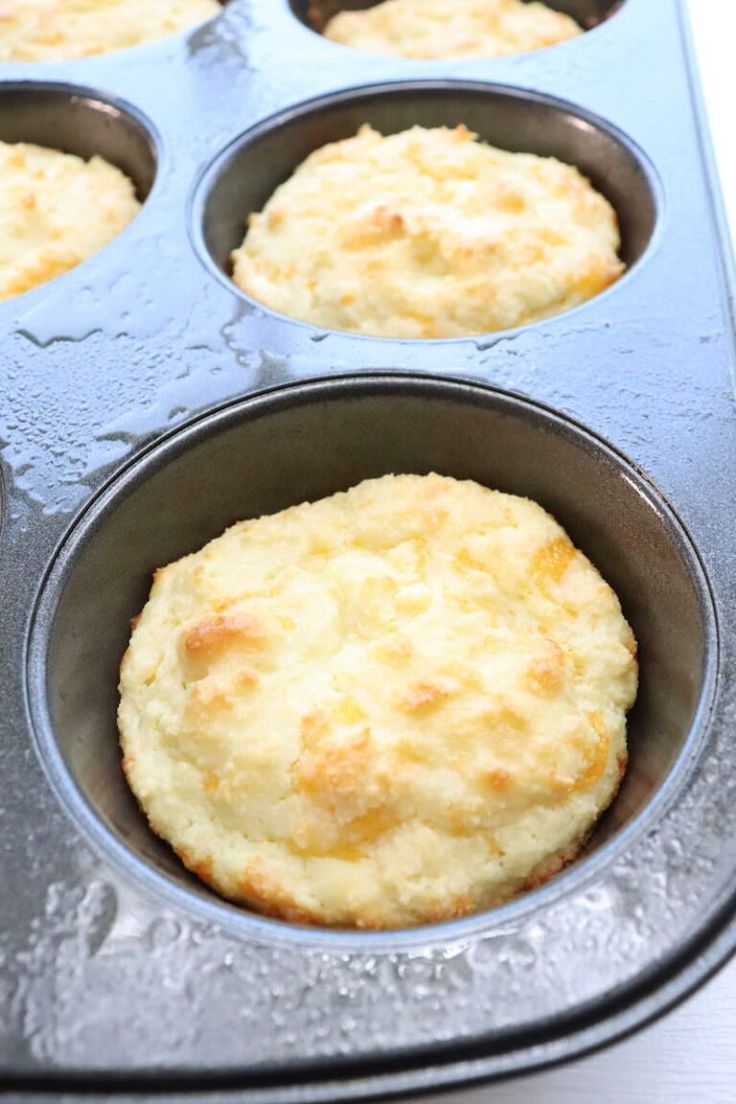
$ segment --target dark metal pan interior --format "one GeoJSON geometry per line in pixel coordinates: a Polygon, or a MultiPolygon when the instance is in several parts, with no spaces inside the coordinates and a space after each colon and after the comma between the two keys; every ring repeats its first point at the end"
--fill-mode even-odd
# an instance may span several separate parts
{"type": "MultiPolygon", "coordinates": [[[[31,669],[31,693],[46,694],[47,712],[39,733],[42,746],[72,781],[73,804],[81,798],[117,841],[164,876],[202,895],[213,896],[185,872],[171,851],[151,834],[126,785],[120,765],[116,726],[118,668],[127,643],[129,621],[145,604],[153,570],[200,547],[235,521],[343,490],[366,478],[392,472],[426,473],[433,470],[538,500],[556,516],[616,590],[640,644],[641,689],[630,723],[630,765],[620,794],[600,826],[593,847],[607,841],[644,811],[684,749],[701,695],[708,648],[706,593],[695,554],[677,522],[648,486],[616,453],[571,423],[530,402],[479,386],[428,377],[363,375],[289,386],[238,402],[175,433],[117,479],[74,530],[42,602],[34,631],[43,640],[31,669]]],[[[222,902],[224,922],[237,911],[222,902]]]]}
{"type": "Polygon", "coordinates": [[[139,200],[145,200],[151,190],[156,173],[157,159],[155,142],[151,131],[140,114],[129,105],[101,97],[91,90],[62,84],[6,83],[0,90],[0,140],[10,143],[25,142],[60,150],[88,159],[97,154],[119,168],[133,181],[139,200]]]}
{"type": "Polygon", "coordinates": [[[451,82],[411,82],[352,91],[317,100],[268,121],[236,140],[204,175],[194,207],[195,233],[221,273],[230,274],[230,252],[242,242],[248,213],[261,210],[275,190],[311,152],[325,144],[352,136],[366,122],[384,134],[399,132],[414,125],[432,127],[464,124],[486,141],[504,149],[554,157],[577,166],[610,201],[618,214],[622,239],[621,256],[629,267],[641,258],[653,234],[658,215],[653,179],[637,150],[602,121],[578,112],[571,105],[538,95],[482,84],[451,82]]]}
{"type": "MultiPolygon", "coordinates": [[[[381,0],[289,0],[291,10],[306,25],[320,32],[329,20],[341,11],[363,10],[375,6],[381,0]]],[[[620,0],[545,0],[546,6],[570,15],[585,29],[596,25],[607,18],[621,6],[620,0]]]]}

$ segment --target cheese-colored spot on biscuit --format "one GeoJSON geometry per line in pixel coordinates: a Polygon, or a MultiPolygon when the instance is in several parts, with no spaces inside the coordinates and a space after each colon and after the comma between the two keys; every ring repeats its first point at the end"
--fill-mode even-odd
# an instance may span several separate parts
{"type": "Polygon", "coordinates": [[[343,696],[334,710],[334,715],[337,720],[345,724],[351,725],[365,721],[366,715],[364,711],[356,701],[355,699],[349,696],[343,696]]]}
{"type": "Polygon", "coordinates": [[[427,609],[431,602],[431,590],[425,583],[415,583],[401,589],[396,596],[396,604],[399,610],[405,613],[416,614],[420,613],[427,609]]]}
{"type": "Polygon", "coordinates": [[[315,750],[321,740],[329,730],[327,714],[322,710],[314,709],[304,715],[301,719],[300,725],[303,747],[309,750],[315,750]]]}
{"type": "Polygon", "coordinates": [[[250,688],[256,686],[259,680],[257,673],[248,668],[242,668],[236,673],[235,680],[238,686],[242,688],[250,688]]]}
{"type": "Polygon", "coordinates": [[[541,583],[550,583],[559,584],[576,555],[576,550],[570,541],[565,537],[559,537],[545,544],[534,556],[532,567],[533,573],[541,583]]]}
{"type": "MultiPolygon", "coordinates": [[[[506,212],[514,214],[520,214],[526,209],[527,201],[523,193],[515,189],[511,186],[501,188],[499,196],[499,207],[506,212]]],[[[550,240],[547,232],[541,231],[540,235],[545,242],[550,240]]],[[[555,235],[555,244],[560,244],[560,240],[559,235],[555,235]]]]}
{"type": "Polygon", "coordinates": [[[396,815],[381,806],[370,809],[342,825],[338,843],[331,839],[325,842],[324,837],[304,825],[292,838],[297,851],[305,857],[317,857],[337,859],[341,861],[352,862],[365,858],[376,845],[380,838],[397,827],[396,815]]]}
{"type": "Polygon", "coordinates": [[[367,784],[367,776],[373,772],[374,752],[369,729],[364,727],[360,732],[348,734],[338,741],[321,740],[315,747],[313,742],[299,758],[293,768],[293,775],[299,790],[313,802],[335,810],[352,800],[359,801],[362,792],[367,784]]]}
{"type": "Polygon", "coordinates": [[[346,836],[357,845],[364,848],[369,848],[377,839],[395,828],[398,822],[395,814],[389,809],[379,806],[368,810],[360,816],[351,820],[346,828],[346,836]]]}
{"type": "Polygon", "coordinates": [[[513,738],[525,732],[528,726],[526,718],[513,709],[507,706],[502,706],[488,718],[489,726],[488,731],[491,739],[513,738]]]}
{"type": "Polygon", "coordinates": [[[586,749],[585,764],[575,783],[576,790],[587,789],[601,778],[609,762],[609,752],[610,740],[605,721],[600,712],[594,711],[588,715],[596,734],[596,740],[586,749]]]}
{"type": "Polygon", "coordinates": [[[500,768],[494,768],[483,773],[482,779],[485,785],[494,790],[502,793],[510,788],[512,781],[512,775],[507,771],[500,768]]]}
{"type": "Polygon", "coordinates": [[[451,690],[445,685],[427,682],[419,682],[412,685],[400,701],[399,708],[410,713],[414,713],[434,707],[443,702],[450,695],[451,690]]]}
{"type": "Polygon", "coordinates": [[[260,647],[265,643],[266,635],[262,624],[256,617],[249,615],[238,614],[234,615],[219,615],[205,619],[187,630],[184,636],[184,648],[187,654],[194,655],[213,654],[234,643],[260,647]]]}
{"type": "Polygon", "coordinates": [[[205,790],[209,793],[216,792],[219,788],[221,783],[221,779],[219,775],[213,771],[205,771],[202,782],[205,790]]]}
{"type": "Polygon", "coordinates": [[[189,696],[188,707],[188,713],[194,718],[206,719],[214,707],[221,707],[226,704],[230,696],[230,689],[228,685],[223,683],[216,678],[206,678],[197,682],[193,687],[189,696]]]}
{"type": "Polygon", "coordinates": [[[436,758],[436,751],[428,747],[424,742],[417,740],[415,735],[403,737],[396,741],[394,748],[394,756],[401,762],[428,765],[436,758]]]}
{"type": "Polygon", "coordinates": [[[540,652],[531,665],[529,671],[529,679],[533,688],[537,688],[551,695],[557,694],[563,684],[565,677],[565,654],[554,640],[546,639],[542,643],[540,652]]]}
{"type": "Polygon", "coordinates": [[[570,747],[576,754],[576,762],[574,773],[559,773],[559,769],[552,777],[552,783],[554,787],[569,794],[587,790],[601,779],[609,763],[610,747],[609,733],[603,717],[599,712],[595,711],[587,714],[585,719],[587,723],[579,726],[577,731],[570,741],[570,747]]]}

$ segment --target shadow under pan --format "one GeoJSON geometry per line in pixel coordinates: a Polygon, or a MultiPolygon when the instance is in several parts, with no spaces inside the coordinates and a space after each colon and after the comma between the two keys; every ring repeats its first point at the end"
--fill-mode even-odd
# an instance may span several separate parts
{"type": "MultiPolygon", "coordinates": [[[[118,668],[129,638],[129,621],[145,604],[154,569],[198,549],[233,522],[322,497],[382,474],[438,472],[537,500],[558,519],[617,592],[640,645],[641,686],[629,727],[630,763],[620,794],[602,822],[590,847],[595,850],[644,812],[685,748],[701,698],[712,643],[707,585],[686,534],[649,485],[617,453],[573,423],[536,404],[484,386],[448,379],[395,373],[336,377],[278,388],[231,404],[178,430],[130,464],[89,507],[63,545],[37,605],[29,656],[29,693],[41,752],[72,813],[127,870],[142,862],[164,896],[175,885],[217,904],[218,923],[242,926],[250,914],[217,898],[185,871],[171,850],[151,833],[128,788],[121,769],[116,726],[118,668]]],[[[580,863],[560,878],[575,878],[580,863]]]]}

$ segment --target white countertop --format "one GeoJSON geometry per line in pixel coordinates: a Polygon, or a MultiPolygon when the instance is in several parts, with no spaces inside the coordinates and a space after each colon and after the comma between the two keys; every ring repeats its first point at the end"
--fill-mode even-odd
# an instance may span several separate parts
{"type": "MultiPolygon", "coordinates": [[[[438,1104],[630,1104],[734,1104],[736,1100],[736,958],[720,974],[676,1011],[632,1038],[601,1053],[566,1066],[499,1085],[434,1097],[438,1104]]],[[[736,0],[688,0],[709,117],[732,234],[736,241],[736,66],[733,43],[736,38],[736,0]]]]}
{"type": "Polygon", "coordinates": [[[733,59],[733,42],[736,35],[736,3],[732,0],[687,0],[697,49],[701,81],[705,94],[711,133],[715,146],[721,180],[721,187],[730,221],[732,236],[736,241],[736,129],[734,125],[734,105],[736,101],[736,70],[733,59]]]}

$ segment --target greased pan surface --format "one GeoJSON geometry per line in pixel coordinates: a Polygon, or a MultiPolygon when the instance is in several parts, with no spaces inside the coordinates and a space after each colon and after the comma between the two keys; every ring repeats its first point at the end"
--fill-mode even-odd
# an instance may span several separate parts
{"type": "Polygon", "coordinates": [[[130,172],[145,203],[133,224],[96,257],[52,283],[0,306],[3,470],[0,570],[4,616],[1,664],[4,851],[0,983],[4,1004],[0,1056],[11,1084],[99,1091],[238,1090],[239,1099],[308,1101],[412,1091],[505,1074],[573,1055],[630,1030],[677,1001],[730,953],[736,846],[733,746],[734,687],[733,344],[717,225],[690,82],[680,9],[672,0],[628,0],[610,19],[573,43],[513,59],[456,63],[401,62],[355,53],[324,41],[301,24],[286,1],[232,0],[221,16],[192,35],[79,63],[0,66],[0,138],[51,141],[87,156],[95,148],[130,172]],[[451,925],[378,935],[294,928],[233,909],[190,880],[144,827],[115,766],[114,683],[127,620],[145,597],[150,569],[193,548],[237,517],[344,487],[368,474],[433,467],[534,495],[553,510],[617,588],[642,643],[642,695],[632,720],[632,770],[588,855],[546,888],[507,907],[451,925]],[[468,340],[412,343],[331,334],[269,313],[229,285],[221,269],[239,222],[308,150],[338,135],[364,110],[384,127],[468,121],[490,140],[573,159],[619,209],[630,272],[617,286],[572,313],[516,331],[468,340]]]}

